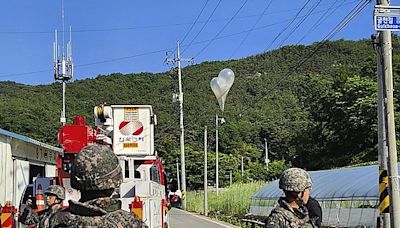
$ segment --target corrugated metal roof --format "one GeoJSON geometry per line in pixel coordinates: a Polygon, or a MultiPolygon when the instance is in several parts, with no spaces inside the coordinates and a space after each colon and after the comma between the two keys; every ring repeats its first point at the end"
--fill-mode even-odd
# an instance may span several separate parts
{"type": "MultiPolygon", "coordinates": [[[[309,172],[313,181],[311,195],[318,200],[332,200],[353,199],[374,200],[378,199],[378,165],[369,166],[346,168],[327,170],[313,171],[309,172]]],[[[252,196],[252,199],[277,199],[283,195],[283,191],[278,186],[278,179],[264,186],[264,187],[252,196]]]]}
{"type": "Polygon", "coordinates": [[[37,145],[57,152],[62,154],[63,152],[64,151],[60,148],[49,145],[36,140],[22,135],[5,130],[0,128],[0,134],[3,135],[14,138],[19,140],[37,145]]]}

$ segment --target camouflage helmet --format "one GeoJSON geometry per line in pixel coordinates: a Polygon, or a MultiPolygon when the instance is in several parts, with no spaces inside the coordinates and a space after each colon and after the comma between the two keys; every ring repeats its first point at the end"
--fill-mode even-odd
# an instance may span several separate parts
{"type": "Polygon", "coordinates": [[[279,188],[283,190],[288,191],[301,192],[308,188],[311,188],[312,184],[312,182],[311,178],[308,173],[304,170],[299,168],[290,168],[284,171],[283,171],[280,177],[279,184],[279,188]]]}
{"type": "Polygon", "coordinates": [[[71,169],[71,186],[77,190],[86,191],[91,191],[113,189],[119,187],[122,181],[122,170],[119,164],[117,157],[109,146],[96,144],[84,147],[76,157],[73,165],[71,169]]]}
{"type": "Polygon", "coordinates": [[[55,195],[58,199],[63,200],[65,199],[65,191],[64,187],[57,185],[51,185],[46,189],[45,194],[46,195],[55,195]]]}

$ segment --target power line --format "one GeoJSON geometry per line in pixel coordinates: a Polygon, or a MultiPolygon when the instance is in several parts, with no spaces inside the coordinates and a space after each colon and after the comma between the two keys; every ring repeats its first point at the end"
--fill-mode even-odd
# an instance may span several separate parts
{"type": "MultiPolygon", "coordinates": [[[[242,31],[240,32],[229,34],[215,38],[199,41],[194,43],[185,45],[180,45],[187,48],[188,47],[192,45],[198,45],[212,41],[214,40],[212,39],[222,39],[230,37],[239,35],[250,32],[256,30],[264,29],[269,27],[287,22],[293,20],[293,18],[289,18],[291,19],[284,20],[280,22],[269,24],[251,29],[242,31]]],[[[111,59],[100,61],[84,64],[77,65],[76,67],[88,66],[117,61],[133,58],[147,55],[159,53],[163,53],[167,51],[171,51],[175,49],[173,48],[166,48],[168,49],[164,49],[152,51],[134,55],[122,57],[111,59]]],[[[316,14],[320,13],[325,11],[324,10],[320,11],[314,13],[316,14]]]]}
{"type": "MultiPolygon", "coordinates": [[[[119,61],[134,58],[153,54],[169,52],[174,50],[174,46],[170,48],[167,48],[148,52],[127,56],[99,61],[83,64],[76,65],[75,67],[82,67],[101,64],[106,63],[119,61]]],[[[231,37],[248,33],[252,31],[264,29],[277,25],[285,23],[292,20],[294,18],[290,18],[279,22],[269,24],[235,33],[229,34],[215,38],[215,40],[231,37]]],[[[27,72],[7,74],[0,74],[0,78],[12,77],[16,77],[40,73],[51,72],[54,70],[52,69],[45,69],[41,70],[27,72]]],[[[198,45],[206,43],[211,41],[214,39],[209,39],[196,42],[186,45],[182,45],[183,47],[187,47],[191,45],[198,45]]],[[[326,12],[326,10],[323,10],[312,13],[317,14],[322,12],[326,12]]],[[[337,9],[344,5],[340,6],[336,6],[335,10],[337,9]]],[[[349,3],[359,2],[355,0],[349,3]]]]}
{"type": "Polygon", "coordinates": [[[10,74],[6,74],[0,75],[0,78],[15,77],[34,74],[40,73],[53,72],[53,69],[48,69],[46,70],[42,70],[34,71],[19,73],[10,74]]]}
{"type": "Polygon", "coordinates": [[[306,14],[304,18],[304,19],[298,21],[298,22],[286,36],[281,42],[279,46],[280,47],[282,47],[286,40],[299,28],[301,24],[305,22],[305,21],[318,6],[321,2],[323,0],[318,0],[309,10],[306,14]]]}
{"type": "Polygon", "coordinates": [[[219,6],[222,0],[219,0],[219,1],[215,7],[214,8],[212,12],[209,16],[206,21],[203,25],[202,27],[194,37],[189,43],[186,47],[182,52],[182,54],[189,48],[199,35],[203,30],[205,27],[209,22],[211,18],[214,14],[216,10],[219,6]]]}
{"type": "MultiPolygon", "coordinates": [[[[98,32],[109,32],[130,30],[149,29],[162,28],[166,28],[178,26],[184,26],[193,24],[193,22],[183,22],[181,23],[168,24],[152,25],[143,25],[126,27],[116,28],[89,29],[73,29],[75,30],[71,32],[73,33],[77,33],[98,32]]],[[[52,34],[55,32],[51,30],[47,31],[0,31],[0,34],[11,34],[9,35],[18,34],[52,34]]],[[[222,19],[207,20],[203,21],[199,21],[197,22],[198,24],[213,23],[230,20],[230,18],[220,18],[222,19]]],[[[267,13],[261,16],[276,14],[283,14],[281,13],[288,12],[296,11],[299,9],[295,8],[297,9],[291,9],[273,12],[267,13]]],[[[234,19],[237,20],[255,17],[259,17],[261,15],[259,14],[253,14],[251,15],[239,16],[234,19]]],[[[58,31],[61,32],[65,32],[63,31],[58,31]]]]}
{"type": "MultiPolygon", "coordinates": [[[[215,38],[216,39],[222,39],[239,35],[247,33],[251,31],[265,29],[276,25],[283,24],[289,21],[291,21],[294,19],[292,18],[288,18],[290,19],[282,20],[282,21],[269,24],[257,27],[253,29],[250,29],[239,32],[229,34],[215,38]]],[[[213,39],[210,38],[210,39],[199,41],[192,44],[192,45],[196,45],[208,42],[213,39]]],[[[329,9],[321,10],[313,13],[312,15],[327,12],[325,11],[330,10],[330,7],[329,9]]],[[[354,0],[356,1],[349,2],[348,4],[344,4],[347,5],[356,2],[358,2],[358,0],[354,0]]],[[[337,9],[345,5],[340,5],[342,6],[336,6],[335,9],[337,9]]],[[[298,18],[300,19],[304,17],[304,16],[300,17],[298,18]]],[[[186,45],[181,45],[184,46],[186,45]]],[[[186,46],[188,46],[187,44],[186,46]]]]}
{"type": "Polygon", "coordinates": [[[127,56],[116,58],[105,60],[93,62],[92,63],[82,64],[76,65],[76,67],[81,67],[100,64],[106,63],[119,61],[123,60],[128,59],[139,57],[152,54],[160,53],[164,53],[164,52],[173,50],[173,48],[169,49],[165,49],[152,51],[139,54],[127,56]]]}
{"type": "Polygon", "coordinates": [[[207,0],[203,6],[200,12],[193,23],[189,29],[186,33],[184,37],[179,41],[182,43],[184,42],[188,35],[191,31],[195,25],[202,14],[209,1],[210,0],[207,0]]]}
{"type": "MultiPolygon", "coordinates": [[[[203,6],[200,12],[197,16],[195,20],[191,25],[191,26],[184,36],[180,41],[180,43],[183,43],[195,25],[203,12],[209,1],[210,0],[207,0],[203,6]]],[[[176,52],[177,50],[177,48],[174,48],[176,49],[172,52],[176,52]]],[[[167,54],[168,56],[168,53],[167,54]]]]}
{"type": "Polygon", "coordinates": [[[307,0],[307,1],[303,6],[297,13],[293,19],[292,20],[292,21],[287,24],[286,27],[283,28],[275,37],[270,43],[267,47],[266,50],[269,50],[270,48],[273,44],[290,26],[297,18],[304,9],[308,4],[310,1],[311,0],[307,0]]]}
{"type": "Polygon", "coordinates": [[[240,43],[234,51],[229,58],[229,59],[233,59],[232,58],[240,48],[246,40],[250,34],[254,29],[256,25],[257,25],[264,15],[266,11],[267,11],[270,6],[272,2],[272,0],[270,0],[264,9],[262,13],[258,18],[251,28],[246,34],[246,36],[242,39],[240,43]]]}
{"type": "MultiPolygon", "coordinates": [[[[105,60],[99,61],[83,64],[75,65],[75,68],[83,67],[88,66],[101,64],[106,63],[119,61],[129,59],[143,56],[153,54],[159,53],[163,53],[166,51],[170,51],[174,49],[172,48],[170,49],[165,49],[147,52],[139,54],[127,56],[116,58],[105,60]]],[[[0,78],[12,77],[16,77],[26,75],[35,74],[40,73],[51,72],[54,70],[52,69],[45,69],[47,70],[42,70],[27,72],[11,74],[6,74],[0,75],[0,78]]]]}
{"type": "Polygon", "coordinates": [[[342,29],[359,13],[366,7],[371,0],[364,0],[364,2],[359,2],[355,8],[353,12],[352,10],[349,14],[347,14],[346,18],[339,23],[335,28],[335,29],[330,32],[327,36],[325,36],[323,40],[325,40],[325,41],[330,39],[335,35],[342,29]]]}
{"type": "Polygon", "coordinates": [[[237,15],[242,9],[248,1],[249,0],[246,0],[241,6],[235,13],[231,18],[222,28],[213,38],[212,40],[208,42],[206,46],[202,47],[204,48],[199,51],[201,52],[199,52],[193,57],[195,58],[199,56],[215,39],[221,34],[230,23],[237,15]]]}
{"type": "Polygon", "coordinates": [[[339,0],[335,0],[334,2],[324,14],[320,16],[320,18],[316,20],[316,21],[313,25],[313,26],[309,28],[309,29],[304,35],[296,44],[300,44],[305,38],[306,37],[314,30],[320,25],[334,13],[338,8],[344,4],[346,0],[343,0],[339,7],[333,8],[336,4],[338,1],[339,0]],[[332,11],[330,10],[333,9],[332,11]]]}
{"type": "Polygon", "coordinates": [[[370,0],[365,0],[358,3],[346,16],[339,24],[326,35],[322,41],[317,44],[315,48],[311,52],[306,54],[304,58],[299,61],[293,66],[289,67],[290,70],[283,76],[282,76],[278,82],[271,86],[272,87],[268,90],[260,97],[253,102],[251,102],[251,105],[246,108],[244,108],[240,111],[240,115],[252,108],[258,103],[269,95],[273,91],[284,81],[291,75],[301,66],[306,62],[323,46],[340,31],[357,15],[367,6],[370,0]]]}

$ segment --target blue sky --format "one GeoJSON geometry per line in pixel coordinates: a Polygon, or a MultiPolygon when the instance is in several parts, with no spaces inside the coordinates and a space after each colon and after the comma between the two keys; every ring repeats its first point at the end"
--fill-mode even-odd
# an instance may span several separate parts
{"type": "MultiPolygon", "coordinates": [[[[293,0],[289,1],[271,0],[204,0],[144,1],[122,0],[111,1],[87,0],[64,0],[65,28],[72,27],[73,58],[75,67],[74,80],[82,79],[115,72],[127,73],[146,72],[163,72],[169,70],[169,66],[164,64],[167,49],[171,58],[178,39],[182,41],[182,58],[194,57],[195,64],[205,61],[236,59],[259,53],[290,44],[310,44],[323,39],[361,0],[293,0]],[[317,22],[321,22],[317,27],[308,32],[317,22]],[[305,17],[308,12],[312,13],[305,17]]],[[[27,0],[2,0],[0,4],[0,81],[8,80],[26,84],[49,84],[54,82],[52,67],[53,63],[53,53],[54,29],[62,30],[61,10],[62,0],[41,0],[37,1],[27,0]]],[[[343,38],[353,40],[368,38],[374,33],[372,16],[374,1],[365,8],[346,27],[333,37],[334,40],[343,38]]],[[[62,45],[61,32],[59,32],[59,44],[62,45]]],[[[69,41],[67,32],[64,40],[69,41]]],[[[392,0],[392,6],[397,3],[392,0]]]]}

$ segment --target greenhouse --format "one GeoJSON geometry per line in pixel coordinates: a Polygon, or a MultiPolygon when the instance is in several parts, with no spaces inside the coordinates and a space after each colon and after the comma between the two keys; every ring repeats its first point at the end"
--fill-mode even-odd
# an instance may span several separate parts
{"type": "MultiPolygon", "coordinates": [[[[311,196],[320,202],[323,212],[323,220],[322,222],[324,226],[343,227],[375,227],[377,223],[377,217],[379,216],[378,203],[378,165],[329,170],[313,171],[309,172],[313,181],[311,196]]],[[[278,179],[265,186],[252,196],[252,201],[249,211],[251,215],[258,216],[268,216],[270,212],[275,206],[279,197],[283,196],[283,191],[278,188],[278,179]]]]}

